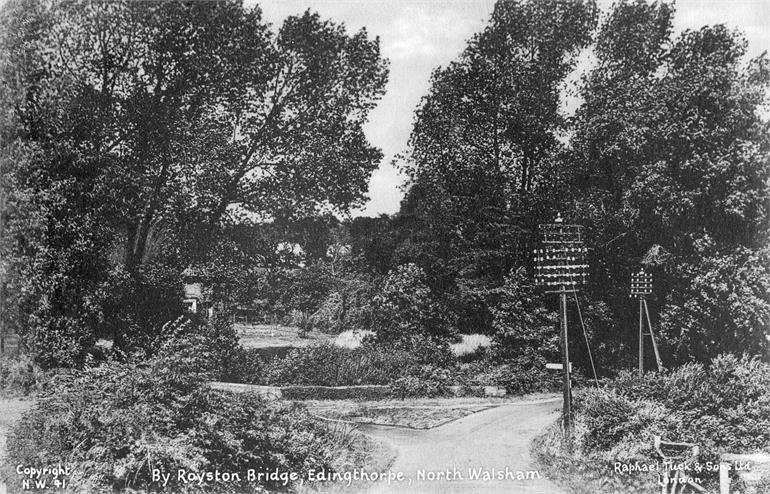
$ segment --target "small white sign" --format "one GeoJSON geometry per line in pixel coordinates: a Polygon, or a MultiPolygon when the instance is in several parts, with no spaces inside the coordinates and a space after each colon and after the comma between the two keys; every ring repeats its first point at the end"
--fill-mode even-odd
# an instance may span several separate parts
{"type": "MultiPolygon", "coordinates": [[[[561,363],[547,363],[546,366],[547,369],[558,370],[562,370],[563,368],[563,364],[561,363]]],[[[571,373],[572,371],[572,362],[569,363],[569,369],[571,373]]]]}

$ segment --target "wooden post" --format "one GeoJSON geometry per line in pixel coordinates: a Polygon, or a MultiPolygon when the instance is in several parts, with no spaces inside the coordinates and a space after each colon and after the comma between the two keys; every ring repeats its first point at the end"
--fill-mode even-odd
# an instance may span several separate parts
{"type": "Polygon", "coordinates": [[[658,369],[659,372],[663,370],[662,360],[660,356],[658,348],[653,330],[646,301],[646,299],[643,299],[645,312],[648,325],[649,332],[651,337],[654,352],[658,369]]]}
{"type": "Polygon", "coordinates": [[[643,305],[644,301],[642,296],[639,296],[639,373],[640,375],[644,373],[644,350],[643,327],[643,305]]]}
{"type": "Polygon", "coordinates": [[[729,473],[731,469],[731,464],[727,462],[721,461],[719,465],[719,476],[720,490],[720,494],[730,494],[729,490],[730,482],[729,473]]]}
{"type": "Polygon", "coordinates": [[[571,410],[571,389],[569,363],[567,321],[567,300],[566,287],[562,286],[560,294],[561,318],[561,336],[562,356],[563,378],[563,409],[562,414],[563,426],[566,442],[567,451],[571,453],[572,447],[571,410]]]}

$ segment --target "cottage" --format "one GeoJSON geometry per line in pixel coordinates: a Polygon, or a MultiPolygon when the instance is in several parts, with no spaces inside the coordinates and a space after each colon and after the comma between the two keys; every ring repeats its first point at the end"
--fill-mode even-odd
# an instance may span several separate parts
{"type": "Polygon", "coordinates": [[[202,268],[192,265],[185,269],[182,274],[183,290],[183,302],[189,312],[193,314],[199,314],[209,318],[214,314],[213,297],[213,281],[202,268]]]}

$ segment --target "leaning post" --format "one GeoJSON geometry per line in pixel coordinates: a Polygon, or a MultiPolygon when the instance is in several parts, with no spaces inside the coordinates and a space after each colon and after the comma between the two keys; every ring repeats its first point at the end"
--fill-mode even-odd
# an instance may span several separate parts
{"type": "Polygon", "coordinates": [[[639,301],[639,349],[638,347],[639,354],[638,371],[640,375],[644,373],[644,316],[646,315],[647,324],[652,343],[658,370],[662,372],[663,368],[662,363],[650,318],[646,300],[646,296],[652,294],[653,283],[652,274],[646,273],[643,268],[637,273],[632,274],[631,281],[631,297],[636,297],[639,301]]]}

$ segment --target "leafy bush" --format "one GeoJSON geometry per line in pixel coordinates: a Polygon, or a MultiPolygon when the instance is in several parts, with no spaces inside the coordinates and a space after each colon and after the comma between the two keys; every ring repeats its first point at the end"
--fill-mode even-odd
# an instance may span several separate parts
{"type": "Polygon", "coordinates": [[[368,384],[373,385],[386,385],[402,377],[421,375],[423,365],[450,371],[455,368],[456,362],[447,344],[424,338],[415,338],[396,346],[384,346],[365,340],[362,345],[354,349],[342,348],[329,343],[294,349],[283,358],[277,357],[265,364],[262,383],[272,385],[295,385],[344,386],[368,384]]]}
{"type": "Polygon", "coordinates": [[[262,380],[264,364],[259,348],[244,348],[239,346],[236,351],[232,361],[228,365],[225,380],[229,382],[238,382],[246,384],[259,384],[262,380]]]}
{"type": "Polygon", "coordinates": [[[284,323],[289,326],[299,327],[302,333],[306,332],[312,328],[312,324],[311,315],[306,312],[296,309],[292,309],[287,315],[284,319],[284,323]]]}
{"type": "Polygon", "coordinates": [[[487,358],[462,365],[459,374],[464,385],[499,386],[505,388],[508,393],[518,395],[539,392],[548,392],[560,389],[561,383],[561,374],[545,369],[544,364],[533,366],[529,360],[520,361],[512,358],[506,363],[501,363],[495,358],[487,356],[487,358]]]}
{"type": "MultiPolygon", "coordinates": [[[[660,460],[653,448],[653,436],[658,435],[669,441],[695,443],[701,447],[700,462],[717,461],[720,453],[751,453],[770,450],[770,365],[746,356],[720,355],[708,366],[698,363],[691,363],[665,374],[648,373],[643,376],[624,371],[615,380],[607,382],[602,389],[588,389],[577,395],[574,408],[576,437],[574,461],[587,460],[598,471],[611,478],[608,485],[625,486],[628,492],[636,492],[631,486],[650,486],[653,481],[644,473],[622,475],[613,474],[609,465],[615,461],[638,461],[647,463],[660,460]]],[[[708,484],[716,483],[716,472],[704,470],[697,475],[708,484]]],[[[594,492],[627,492],[602,488],[594,492]]]]}
{"type": "Polygon", "coordinates": [[[215,315],[211,320],[191,319],[183,316],[165,326],[158,343],[159,348],[157,357],[165,360],[166,364],[176,372],[194,375],[202,379],[219,380],[226,380],[240,372],[236,367],[241,366],[238,358],[241,354],[237,336],[229,318],[224,315],[215,315]]]}
{"type": "Polygon", "coordinates": [[[413,356],[416,364],[421,365],[428,364],[442,368],[454,368],[457,364],[457,360],[453,353],[446,339],[440,338],[434,338],[417,335],[411,335],[406,338],[402,339],[399,343],[393,346],[394,349],[407,352],[413,356]]]}
{"type": "Polygon", "coordinates": [[[396,343],[416,335],[435,337],[452,336],[455,331],[451,319],[447,316],[450,312],[443,307],[428,285],[426,275],[422,269],[414,264],[406,264],[389,273],[384,281],[379,293],[373,299],[373,308],[374,328],[381,342],[396,343]]]}
{"type": "Polygon", "coordinates": [[[374,335],[373,332],[365,330],[348,330],[337,335],[333,341],[336,346],[353,349],[360,347],[364,339],[367,338],[371,339],[374,335]]]}
{"type": "Polygon", "coordinates": [[[340,333],[347,330],[358,330],[372,327],[373,321],[373,312],[372,301],[376,294],[376,285],[361,274],[356,273],[337,280],[336,288],[328,294],[316,312],[312,314],[312,326],[316,329],[331,333],[340,333]]]}
{"type": "Polygon", "coordinates": [[[668,275],[677,281],[677,285],[667,293],[660,315],[660,333],[671,348],[676,349],[674,357],[681,361],[697,360],[705,362],[722,352],[747,352],[754,355],[762,355],[766,350],[765,329],[770,313],[770,247],[754,250],[742,247],[731,249],[720,248],[712,238],[707,236],[694,243],[695,256],[691,262],[682,262],[670,267],[668,275]]]}
{"type": "Polygon", "coordinates": [[[139,350],[151,353],[155,348],[155,339],[164,324],[183,313],[180,290],[182,285],[179,269],[175,266],[153,261],[143,266],[136,273],[131,273],[121,266],[113,267],[99,286],[98,297],[95,303],[103,312],[103,322],[95,329],[97,337],[111,339],[116,349],[129,352],[139,350]]]}
{"type": "Polygon", "coordinates": [[[328,342],[319,345],[295,349],[283,358],[275,358],[266,364],[264,370],[264,384],[279,385],[303,385],[342,386],[364,384],[388,384],[392,378],[400,376],[408,366],[414,362],[414,356],[403,350],[382,349],[373,345],[364,345],[353,350],[338,347],[328,342]]]}
{"type": "Polygon", "coordinates": [[[632,400],[617,393],[614,389],[606,390],[589,389],[575,401],[575,409],[580,411],[582,418],[580,422],[581,433],[576,441],[584,451],[601,452],[611,451],[610,457],[619,460],[628,460],[644,458],[642,451],[648,454],[652,454],[652,443],[654,435],[666,436],[675,432],[676,413],[650,400],[632,400]]]}
{"type": "Polygon", "coordinates": [[[394,380],[391,384],[391,391],[394,396],[402,399],[408,397],[433,397],[442,395],[447,392],[447,387],[453,383],[453,377],[448,369],[436,367],[432,365],[423,365],[416,368],[412,368],[407,374],[394,380]]]}
{"type": "Polygon", "coordinates": [[[506,277],[504,285],[500,290],[500,302],[493,308],[493,319],[495,351],[499,359],[520,358],[524,356],[531,356],[531,360],[546,362],[559,355],[559,338],[556,314],[547,310],[541,294],[537,292],[532,280],[522,268],[513,271],[506,277]]]}
{"type": "MultiPolygon", "coordinates": [[[[159,490],[161,485],[152,482],[152,468],[168,472],[184,469],[189,472],[215,471],[244,472],[241,483],[203,485],[207,492],[255,488],[244,478],[247,469],[305,472],[310,468],[333,468],[335,455],[339,455],[338,438],[322,424],[314,423],[304,409],[265,402],[254,394],[233,394],[210,390],[203,383],[203,373],[187,373],[190,354],[177,355],[169,353],[172,344],[163,349],[166,354],[141,366],[113,363],[57,377],[46,389],[32,410],[25,414],[8,437],[8,452],[13,464],[47,465],[65,462],[73,466],[74,476],[68,480],[76,491],[111,492],[116,489],[159,490]]],[[[200,486],[173,483],[166,488],[174,492],[199,492],[200,486]]],[[[263,487],[284,488],[279,483],[264,480],[263,487]]]]}
{"type": "Polygon", "coordinates": [[[0,357],[0,393],[4,395],[17,396],[25,396],[41,389],[43,385],[47,380],[47,376],[27,355],[14,358],[10,357],[0,357]]]}
{"type": "Polygon", "coordinates": [[[699,363],[687,364],[666,375],[649,374],[644,377],[633,377],[624,372],[612,385],[617,392],[634,398],[654,401],[673,411],[681,412],[679,432],[708,449],[722,449],[738,452],[770,448],[770,367],[756,358],[719,355],[708,367],[699,363]]]}

